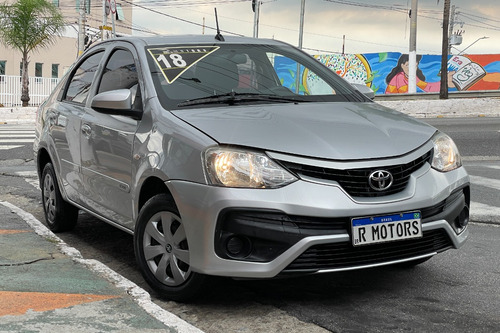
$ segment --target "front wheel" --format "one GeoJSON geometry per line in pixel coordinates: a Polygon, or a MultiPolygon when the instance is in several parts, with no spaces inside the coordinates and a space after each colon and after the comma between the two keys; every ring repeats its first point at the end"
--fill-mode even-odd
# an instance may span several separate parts
{"type": "Polygon", "coordinates": [[[74,228],[76,224],[78,216],[78,209],[64,200],[60,192],[54,168],[51,163],[47,163],[43,169],[41,181],[42,201],[46,221],[50,230],[54,232],[59,232],[68,231],[74,228]]]}
{"type": "Polygon", "coordinates": [[[186,301],[193,298],[200,292],[205,279],[204,275],[192,272],[190,265],[190,253],[184,225],[174,203],[170,197],[164,194],[160,194],[153,197],[145,203],[139,214],[134,235],[134,249],[137,262],[144,278],[152,288],[169,299],[176,301],[186,301]]]}

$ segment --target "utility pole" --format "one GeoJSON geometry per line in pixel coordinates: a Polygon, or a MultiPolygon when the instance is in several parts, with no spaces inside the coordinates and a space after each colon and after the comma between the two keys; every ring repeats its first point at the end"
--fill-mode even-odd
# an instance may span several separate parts
{"type": "Polygon", "coordinates": [[[259,0],[253,0],[252,3],[252,8],[254,12],[254,25],[253,36],[254,38],[258,38],[259,23],[260,15],[260,9],[261,1],[259,0]]]}
{"type": "MultiPolygon", "coordinates": [[[[301,50],[302,49],[303,41],[303,28],[304,24],[305,8],[305,0],[301,0],[300,24],[299,29],[299,42],[298,46],[301,50]]],[[[295,93],[299,95],[301,83],[300,72],[300,65],[297,61],[296,83],[295,92],[295,93]]]]}
{"type": "Polygon", "coordinates": [[[305,8],[305,0],[301,0],[301,10],[300,17],[299,36],[299,43],[298,47],[301,49],[302,49],[303,39],[303,28],[304,24],[305,8]]]}
{"type": "Polygon", "coordinates": [[[450,0],[444,0],[443,21],[442,44],[441,72],[440,89],[440,99],[448,99],[448,54],[449,43],[448,34],[449,23],[450,13],[450,0]]]}
{"type": "Polygon", "coordinates": [[[106,34],[106,32],[105,32],[108,27],[107,26],[107,16],[109,13],[110,6],[109,5],[109,0],[103,0],[103,18],[101,34],[101,40],[105,40],[106,34]]]}
{"type": "Polygon", "coordinates": [[[410,33],[409,56],[409,63],[408,86],[408,93],[416,93],[416,71],[417,67],[416,62],[416,46],[417,24],[418,0],[412,0],[411,6],[410,19],[410,33]]]}
{"type": "Polygon", "coordinates": [[[452,4],[451,9],[450,20],[449,24],[448,41],[448,54],[451,54],[451,50],[452,46],[449,40],[453,34],[454,27],[455,21],[455,16],[456,6],[452,4]]]}
{"type": "Polygon", "coordinates": [[[78,53],[77,57],[80,57],[83,52],[84,52],[85,44],[85,24],[86,16],[85,1],[81,1],[80,4],[79,13],[79,17],[78,24],[79,22],[78,39],[78,53]]]}

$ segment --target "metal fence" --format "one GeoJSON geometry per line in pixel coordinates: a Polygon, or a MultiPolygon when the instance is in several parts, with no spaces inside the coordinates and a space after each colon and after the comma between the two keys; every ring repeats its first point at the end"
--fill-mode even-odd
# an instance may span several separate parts
{"type": "MultiPolygon", "coordinates": [[[[0,75],[0,106],[11,107],[20,106],[22,105],[21,96],[21,91],[22,87],[21,76],[14,76],[0,75]]],[[[38,106],[48,97],[57,84],[60,79],[56,78],[29,77],[29,95],[30,99],[29,104],[31,106],[38,106]]]]}

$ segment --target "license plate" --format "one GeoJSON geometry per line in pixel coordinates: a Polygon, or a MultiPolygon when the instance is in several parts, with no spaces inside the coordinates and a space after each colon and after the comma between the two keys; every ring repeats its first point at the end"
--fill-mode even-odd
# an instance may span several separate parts
{"type": "Polygon", "coordinates": [[[354,246],[371,244],[422,237],[421,218],[420,212],[408,212],[410,213],[405,213],[389,215],[358,218],[354,218],[351,220],[352,224],[352,242],[354,246]]]}

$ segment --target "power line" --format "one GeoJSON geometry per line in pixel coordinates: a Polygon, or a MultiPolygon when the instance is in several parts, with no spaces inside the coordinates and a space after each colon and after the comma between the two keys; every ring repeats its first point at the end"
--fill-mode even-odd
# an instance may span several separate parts
{"type": "MultiPolygon", "coordinates": [[[[129,4],[151,12],[183,22],[201,27],[204,27],[213,30],[217,30],[217,28],[208,26],[192,21],[178,17],[164,13],[154,9],[148,8],[144,6],[137,4],[127,0],[121,0],[124,2],[129,4]]],[[[243,37],[244,35],[225,30],[220,29],[220,31],[230,34],[243,37]]]]}
{"type": "MultiPolygon", "coordinates": [[[[479,17],[480,16],[470,15],[465,13],[459,12],[458,15],[459,15],[463,18],[476,22],[480,23],[482,25],[478,25],[467,23],[468,24],[472,26],[479,27],[485,29],[495,30],[500,31],[500,27],[499,25],[495,25],[484,22],[485,18],[479,17]]],[[[491,20],[495,22],[500,22],[500,21],[497,21],[491,20]]]]}

